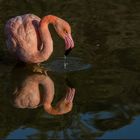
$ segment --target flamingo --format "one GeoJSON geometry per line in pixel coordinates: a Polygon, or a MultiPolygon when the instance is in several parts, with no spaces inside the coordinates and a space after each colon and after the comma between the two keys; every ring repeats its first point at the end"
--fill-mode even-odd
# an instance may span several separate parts
{"type": "Polygon", "coordinates": [[[23,62],[31,64],[32,63],[40,63],[47,60],[51,55],[53,51],[53,41],[50,33],[48,27],[49,23],[53,25],[57,33],[65,42],[65,55],[68,55],[70,51],[74,48],[74,42],[71,33],[71,28],[68,22],[58,17],[53,15],[49,15],[45,16],[41,19],[37,16],[33,14],[24,14],[26,15],[17,16],[8,20],[5,26],[6,41],[7,47],[10,53],[16,56],[17,60],[19,60],[23,62]]]}
{"type": "Polygon", "coordinates": [[[58,101],[56,105],[54,106],[52,106],[52,100],[53,102],[55,92],[54,83],[49,76],[48,76],[41,74],[33,74],[29,75],[22,81],[20,85],[18,83],[13,93],[14,98],[13,103],[13,105],[17,108],[29,108],[33,109],[38,107],[40,104],[40,102],[43,106],[45,111],[53,115],[61,115],[67,113],[71,111],[73,106],[73,101],[75,93],[75,88],[73,88],[67,87],[66,95],[58,101]],[[41,90],[40,91],[39,86],[42,86],[43,90],[41,90]],[[42,100],[41,98],[42,96],[42,100]]]}

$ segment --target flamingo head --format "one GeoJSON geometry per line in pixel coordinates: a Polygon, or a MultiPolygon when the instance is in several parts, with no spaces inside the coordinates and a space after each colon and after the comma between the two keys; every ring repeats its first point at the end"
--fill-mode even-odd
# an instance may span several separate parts
{"type": "Polygon", "coordinates": [[[69,24],[64,20],[59,18],[58,17],[54,25],[56,31],[61,38],[64,39],[65,43],[65,55],[68,55],[70,52],[74,47],[74,43],[71,33],[71,28],[69,24]]]}

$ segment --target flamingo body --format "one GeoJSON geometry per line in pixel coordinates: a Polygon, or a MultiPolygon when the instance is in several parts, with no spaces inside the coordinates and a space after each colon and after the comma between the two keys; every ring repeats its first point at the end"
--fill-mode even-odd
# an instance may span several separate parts
{"type": "Polygon", "coordinates": [[[73,106],[73,101],[75,93],[75,89],[73,88],[68,87],[66,92],[65,96],[60,99],[55,106],[53,105],[52,104],[54,97],[55,91],[54,84],[50,77],[46,76],[47,75],[35,74],[31,74],[33,75],[28,75],[20,84],[18,83],[15,87],[15,89],[13,93],[14,98],[13,103],[14,106],[18,108],[32,108],[30,109],[36,108],[41,105],[43,105],[45,111],[53,115],[59,115],[67,113],[71,111],[73,106]],[[40,85],[42,88],[42,90],[39,89],[40,85]]]}
{"type": "Polygon", "coordinates": [[[38,17],[32,14],[25,14],[27,15],[18,16],[9,20],[6,25],[5,27],[5,31],[7,38],[6,43],[9,51],[14,55],[20,60],[26,62],[31,62],[29,60],[31,60],[34,55],[41,49],[41,44],[42,44],[38,34],[39,34],[38,27],[39,29],[39,23],[41,19],[38,17]],[[27,59],[28,57],[28,60],[27,59]]]}
{"type": "Polygon", "coordinates": [[[53,51],[53,43],[50,32],[49,33],[48,25],[49,23],[53,24],[59,36],[65,40],[66,45],[66,49],[75,47],[71,36],[70,25],[65,21],[55,16],[50,15],[45,17],[41,19],[37,16],[32,14],[26,14],[24,15],[18,16],[11,19],[7,21],[5,28],[6,40],[7,47],[10,52],[19,60],[28,63],[39,63],[44,61],[48,59],[53,51]],[[64,31],[68,30],[66,33],[64,31]]]}

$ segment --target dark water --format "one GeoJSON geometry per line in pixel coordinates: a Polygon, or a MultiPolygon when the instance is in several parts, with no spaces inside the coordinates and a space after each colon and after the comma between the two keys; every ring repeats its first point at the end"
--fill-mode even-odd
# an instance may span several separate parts
{"type": "MultiPolygon", "coordinates": [[[[140,134],[139,132],[140,126],[140,72],[139,74],[140,66],[140,0],[70,0],[61,1],[55,0],[25,0],[21,1],[17,0],[0,0],[0,48],[0,121],[0,138],[11,139],[9,138],[18,139],[48,139],[52,138],[63,139],[116,139],[140,139],[140,134]],[[10,18],[17,15],[25,14],[26,13],[33,13],[41,17],[45,15],[53,14],[65,19],[72,25],[72,34],[75,41],[75,48],[68,57],[75,57],[84,60],[86,64],[90,64],[93,66],[89,69],[85,69],[80,71],[73,71],[66,73],[59,73],[55,71],[49,71],[47,76],[39,73],[31,72],[30,68],[23,68],[19,66],[15,67],[16,63],[12,56],[9,55],[5,46],[5,41],[3,29],[6,21],[10,18]],[[17,97],[21,98],[20,93],[15,93],[17,87],[28,86],[35,90],[33,85],[37,76],[53,82],[55,89],[54,99],[51,106],[55,106],[61,99],[66,96],[66,90],[69,86],[75,89],[75,93],[73,101],[73,105],[70,110],[65,110],[66,113],[62,115],[53,115],[44,108],[44,95],[39,95],[40,101],[38,105],[31,104],[32,98],[29,100],[30,108],[18,104],[17,97]],[[32,78],[34,82],[28,83],[28,80],[32,82],[32,78]]],[[[54,42],[54,53],[48,61],[49,63],[55,60],[59,57],[63,57],[63,49],[64,43],[56,34],[53,28],[50,27],[51,32],[54,42]]],[[[42,91],[42,87],[40,87],[40,91],[42,91]]],[[[21,103],[25,103],[21,99],[21,103]]]]}

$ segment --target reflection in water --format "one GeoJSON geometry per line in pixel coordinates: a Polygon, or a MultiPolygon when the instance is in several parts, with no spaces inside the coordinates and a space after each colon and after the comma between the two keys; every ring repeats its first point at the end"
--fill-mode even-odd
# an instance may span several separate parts
{"type": "MultiPolygon", "coordinates": [[[[120,139],[124,138],[129,139],[139,139],[140,135],[139,131],[140,127],[140,72],[139,74],[140,66],[140,38],[139,26],[140,24],[140,0],[80,0],[80,2],[73,0],[66,0],[62,2],[55,0],[56,1],[42,0],[38,1],[32,0],[19,1],[13,0],[0,0],[0,7],[1,15],[0,26],[1,30],[0,39],[1,44],[0,57],[0,87],[1,91],[0,98],[0,121],[0,138],[10,138],[41,139],[60,139],[94,139],[98,138],[103,139],[120,139]],[[13,107],[9,101],[11,98],[9,94],[14,92],[18,84],[22,86],[22,82],[33,73],[28,74],[27,71],[21,75],[15,73],[14,77],[11,81],[10,79],[13,75],[10,70],[13,66],[12,58],[8,54],[5,45],[5,40],[3,32],[4,24],[8,19],[17,15],[28,13],[33,13],[41,17],[48,14],[54,14],[67,20],[72,25],[72,34],[75,41],[75,49],[71,52],[70,57],[78,57],[93,65],[93,68],[87,70],[75,72],[75,71],[58,74],[55,69],[48,74],[55,83],[55,96],[52,105],[56,104],[66,91],[65,86],[66,82],[64,79],[68,78],[76,88],[76,95],[74,98],[74,105],[71,112],[61,115],[50,115],[40,106],[35,109],[21,109],[13,107]],[[21,82],[21,83],[16,82],[16,80],[21,82]]],[[[49,27],[54,41],[54,52],[47,64],[63,56],[63,49],[60,49],[64,44],[56,35],[55,31],[49,27]]],[[[43,91],[41,87],[39,91],[43,91]]]]}
{"type": "MultiPolygon", "coordinates": [[[[49,73],[50,77],[37,73],[33,73],[29,71],[26,67],[16,67],[10,74],[6,76],[12,79],[11,80],[5,79],[7,89],[3,93],[1,106],[3,106],[3,112],[0,117],[4,120],[1,124],[1,129],[4,130],[6,129],[5,133],[5,137],[10,138],[15,138],[18,132],[22,133],[23,138],[29,137],[35,139],[44,136],[44,139],[49,138],[67,138],[71,139],[78,138],[76,139],[85,138],[99,138],[104,136],[108,132],[112,133],[111,129],[115,131],[125,127],[129,124],[129,125],[133,124],[133,120],[135,116],[139,115],[139,109],[140,111],[139,102],[139,93],[137,88],[138,82],[132,82],[137,80],[138,75],[130,75],[134,72],[127,71],[129,72],[127,73],[121,69],[116,70],[112,68],[104,67],[106,68],[96,68],[94,71],[95,75],[90,75],[90,68],[87,76],[87,71],[82,71],[78,73],[69,73],[66,78],[64,82],[71,88],[76,87],[77,95],[75,99],[75,103],[71,112],[66,114],[59,118],[55,118],[53,115],[51,116],[43,110],[42,112],[40,106],[44,104],[45,99],[43,97],[45,98],[43,81],[45,81],[53,85],[52,78],[55,83],[56,87],[55,88],[57,93],[59,89],[64,88],[61,76],[63,77],[65,75],[55,74],[49,73]],[[19,106],[22,108],[27,107],[32,108],[39,107],[34,109],[26,109],[12,108],[8,103],[7,98],[7,94],[10,89],[12,95],[14,106],[19,106]],[[31,89],[32,86],[34,94],[30,93],[28,89],[31,89]],[[135,86],[135,90],[131,90],[133,86],[135,86]],[[125,83],[130,84],[129,88],[125,83]],[[24,102],[24,99],[27,99],[27,102],[24,102]],[[37,95],[35,96],[29,96],[27,95],[37,95]],[[8,123],[8,127],[4,128],[8,123]],[[114,87],[110,88],[111,84],[114,87]],[[136,100],[133,96],[138,98],[136,100]],[[57,83],[54,81],[60,81],[57,83]],[[28,133],[30,128],[30,133],[28,133]],[[11,135],[8,133],[11,132],[11,135]]],[[[11,100],[11,96],[8,96],[8,100],[11,100]]],[[[58,98],[55,102],[56,104],[58,99],[59,100],[58,96],[54,96],[58,98]]],[[[62,89],[58,92],[64,93],[62,89]]],[[[117,53],[112,54],[117,56],[117,53]]]]}
{"type": "Polygon", "coordinates": [[[15,85],[15,89],[13,93],[13,103],[15,107],[20,108],[32,108],[30,109],[36,108],[40,105],[43,105],[45,111],[49,113],[50,114],[57,115],[64,114],[70,111],[71,111],[73,105],[73,101],[75,93],[75,89],[70,87],[67,87],[66,95],[61,99],[58,101],[55,107],[52,107],[52,103],[54,98],[55,91],[54,86],[54,84],[50,77],[43,74],[29,74],[24,77],[23,76],[25,72],[25,69],[24,71],[20,69],[19,68],[19,72],[15,69],[16,73],[16,77],[18,72],[18,77],[18,78],[23,80],[20,81],[16,79],[15,80],[17,81],[17,85],[15,85]],[[22,78],[19,77],[20,75],[22,78]]]}

